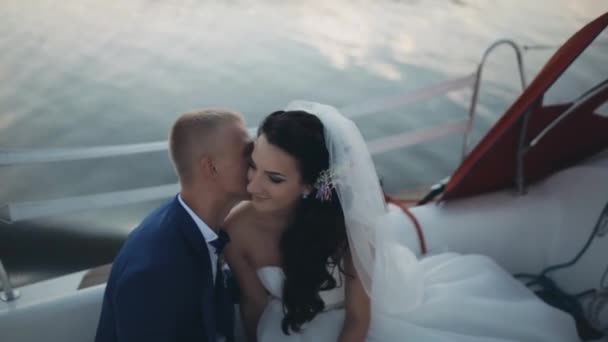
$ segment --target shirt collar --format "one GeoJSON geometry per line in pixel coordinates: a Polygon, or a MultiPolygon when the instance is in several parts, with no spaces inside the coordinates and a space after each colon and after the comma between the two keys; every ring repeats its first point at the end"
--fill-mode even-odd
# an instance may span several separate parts
{"type": "Polygon", "coordinates": [[[183,208],[184,208],[191,217],[201,232],[206,242],[208,243],[217,239],[218,235],[186,204],[183,200],[180,193],[178,199],[183,208]]]}

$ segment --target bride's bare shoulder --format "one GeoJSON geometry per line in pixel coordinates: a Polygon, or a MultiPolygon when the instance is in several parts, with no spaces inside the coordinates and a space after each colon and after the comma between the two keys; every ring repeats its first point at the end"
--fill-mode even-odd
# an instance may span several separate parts
{"type": "Polygon", "coordinates": [[[256,229],[256,213],[250,201],[242,201],[232,209],[225,220],[223,228],[229,235],[233,241],[244,240],[248,239],[250,236],[256,229]]]}

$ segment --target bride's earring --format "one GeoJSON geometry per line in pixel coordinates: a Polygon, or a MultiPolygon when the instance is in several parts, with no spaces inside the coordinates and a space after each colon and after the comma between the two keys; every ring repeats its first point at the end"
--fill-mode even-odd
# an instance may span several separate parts
{"type": "Polygon", "coordinates": [[[302,193],[301,197],[303,198],[301,199],[305,199],[308,198],[309,194],[310,193],[305,192],[303,193],[302,193]]]}

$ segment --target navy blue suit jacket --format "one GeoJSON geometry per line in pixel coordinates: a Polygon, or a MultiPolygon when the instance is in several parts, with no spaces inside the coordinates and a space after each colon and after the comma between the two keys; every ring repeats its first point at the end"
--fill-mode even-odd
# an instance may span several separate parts
{"type": "Polygon", "coordinates": [[[180,203],[176,197],[150,214],[129,236],[114,262],[104,296],[102,310],[95,342],[136,341],[158,342],[165,341],[199,341],[216,342],[216,324],[214,310],[214,289],[211,265],[206,242],[199,229],[180,203]]]}

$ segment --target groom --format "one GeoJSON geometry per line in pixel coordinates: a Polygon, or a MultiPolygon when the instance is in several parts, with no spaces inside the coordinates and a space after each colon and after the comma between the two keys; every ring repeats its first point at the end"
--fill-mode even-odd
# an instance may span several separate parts
{"type": "Polygon", "coordinates": [[[227,237],[219,228],[232,207],[246,197],[246,178],[249,141],[244,121],[240,114],[226,110],[207,109],[181,115],[172,127],[169,139],[170,156],[181,185],[180,194],[150,214],[130,235],[115,260],[105,293],[95,342],[134,341],[205,341],[232,340],[232,302],[228,299],[220,259],[221,248],[227,237]]]}

